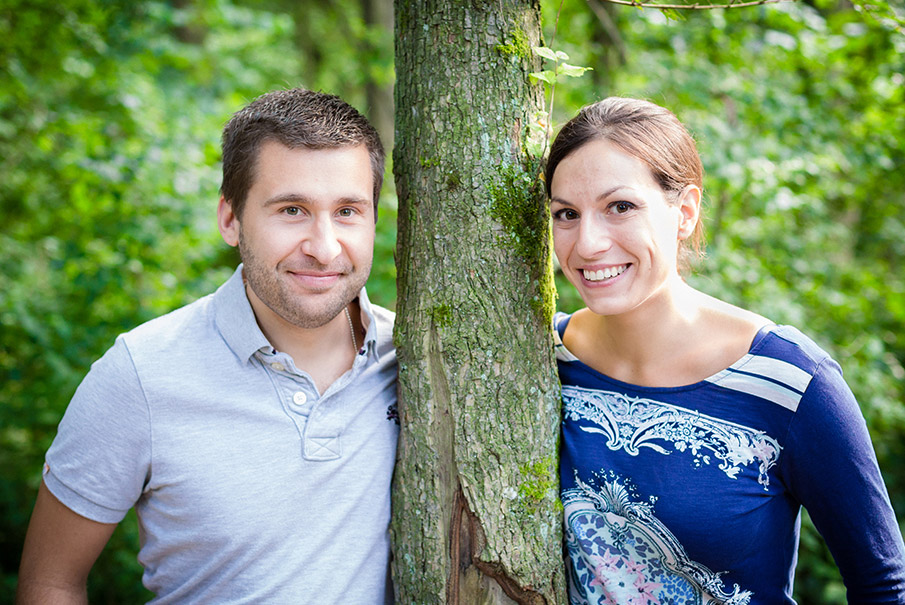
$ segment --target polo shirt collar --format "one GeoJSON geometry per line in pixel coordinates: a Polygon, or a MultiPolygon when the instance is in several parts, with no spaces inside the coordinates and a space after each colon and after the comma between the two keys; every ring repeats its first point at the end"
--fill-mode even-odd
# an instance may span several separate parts
{"type": "Polygon", "coordinates": [[[366,292],[366,290],[363,286],[358,297],[359,303],[362,313],[361,321],[366,330],[365,339],[362,347],[365,351],[374,355],[375,359],[379,360],[380,358],[377,344],[378,340],[378,329],[377,320],[366,292]]]}
{"type": "Polygon", "coordinates": [[[273,348],[259,327],[252,308],[246,294],[242,274],[243,266],[240,264],[230,278],[214,293],[214,318],[217,328],[231,350],[242,360],[246,362],[258,351],[262,350],[267,353],[273,353],[273,348]]]}
{"type": "MultiPolygon", "coordinates": [[[[214,320],[220,333],[232,351],[243,361],[248,361],[258,350],[272,355],[275,350],[260,329],[245,290],[242,274],[243,265],[240,264],[232,275],[214,294],[214,320]]],[[[365,340],[362,346],[365,351],[370,353],[379,360],[378,345],[378,323],[364,287],[358,297],[362,315],[361,320],[366,330],[365,340]]]]}

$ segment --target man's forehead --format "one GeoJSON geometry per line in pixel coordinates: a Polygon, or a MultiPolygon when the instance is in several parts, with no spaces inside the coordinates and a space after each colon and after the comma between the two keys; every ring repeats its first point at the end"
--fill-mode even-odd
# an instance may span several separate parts
{"type": "Polygon", "coordinates": [[[368,180],[373,184],[370,156],[364,144],[325,148],[291,147],[277,141],[269,140],[262,144],[256,159],[256,177],[270,168],[278,170],[290,167],[294,169],[275,175],[282,179],[291,179],[298,173],[305,173],[310,177],[328,176],[341,171],[346,176],[345,181],[357,181],[368,180]]]}

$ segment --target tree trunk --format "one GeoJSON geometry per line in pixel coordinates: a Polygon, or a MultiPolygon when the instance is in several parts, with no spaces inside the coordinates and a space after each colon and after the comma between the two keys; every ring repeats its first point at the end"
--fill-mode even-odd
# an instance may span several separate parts
{"type": "Polygon", "coordinates": [[[469,605],[512,603],[562,603],[565,597],[561,540],[561,506],[558,500],[557,448],[560,418],[559,389],[552,352],[551,317],[554,302],[548,216],[540,179],[540,161],[527,153],[528,124],[543,99],[540,87],[529,82],[528,73],[541,68],[530,47],[540,44],[539,4],[531,0],[501,0],[494,2],[447,0],[396,0],[396,144],[394,160],[399,209],[396,341],[400,365],[400,441],[393,496],[394,577],[397,599],[402,605],[436,603],[469,605]]]}

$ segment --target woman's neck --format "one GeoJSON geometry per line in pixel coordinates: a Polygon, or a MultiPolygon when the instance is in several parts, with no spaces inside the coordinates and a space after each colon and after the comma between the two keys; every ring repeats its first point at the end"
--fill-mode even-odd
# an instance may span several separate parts
{"type": "Polygon", "coordinates": [[[576,313],[566,331],[565,346],[586,364],[615,379],[643,386],[682,386],[700,381],[731,365],[745,354],[758,330],[766,323],[766,319],[713,298],[694,289],[679,279],[637,308],[623,314],[603,316],[584,309],[576,313]]]}

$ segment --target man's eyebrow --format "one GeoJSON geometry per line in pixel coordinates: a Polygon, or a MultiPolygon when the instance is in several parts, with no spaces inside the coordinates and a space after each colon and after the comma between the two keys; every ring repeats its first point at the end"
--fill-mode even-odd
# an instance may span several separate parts
{"type": "Polygon", "coordinates": [[[364,205],[373,205],[373,199],[355,196],[354,196],[340,198],[338,201],[343,204],[364,205]]]}
{"type": "MultiPolygon", "coordinates": [[[[290,192],[277,195],[263,202],[263,206],[266,207],[288,203],[295,203],[299,204],[314,203],[314,200],[304,194],[290,192]]],[[[371,199],[359,196],[347,196],[339,198],[334,202],[338,205],[372,205],[373,201],[371,199]]]]}
{"type": "Polygon", "coordinates": [[[309,198],[301,194],[295,193],[285,193],[273,197],[266,200],[263,204],[266,207],[286,203],[304,203],[309,201],[309,198]]]}

